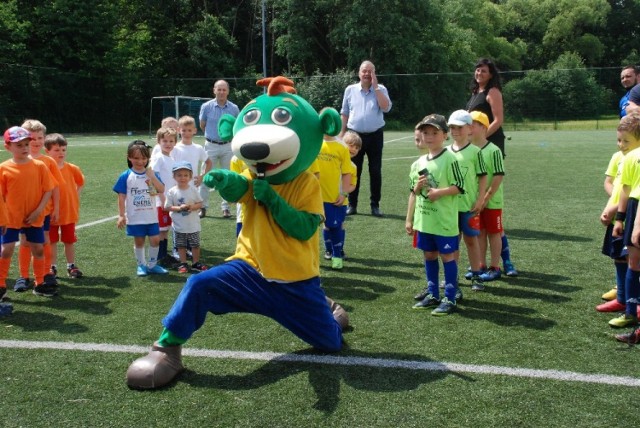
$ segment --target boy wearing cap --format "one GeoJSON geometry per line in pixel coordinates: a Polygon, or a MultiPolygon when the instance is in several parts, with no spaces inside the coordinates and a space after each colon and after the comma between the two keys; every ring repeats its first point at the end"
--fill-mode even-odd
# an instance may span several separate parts
{"type": "Polygon", "coordinates": [[[444,147],[444,143],[447,138],[448,128],[445,118],[441,115],[431,114],[423,119],[416,127],[422,132],[422,141],[428,148],[428,153],[422,156],[412,165],[410,173],[410,191],[415,197],[415,209],[413,213],[408,212],[405,226],[407,234],[417,233],[416,247],[424,252],[427,292],[426,296],[412,307],[415,309],[436,308],[430,313],[436,316],[447,315],[454,311],[457,301],[461,297],[457,283],[458,269],[455,254],[458,249],[458,194],[464,193],[464,179],[458,163],[453,154],[444,147]],[[442,259],[445,283],[444,297],[440,300],[439,291],[439,265],[438,256],[442,259]]]}
{"type": "Polygon", "coordinates": [[[7,214],[6,232],[1,238],[2,247],[0,261],[0,301],[6,296],[6,281],[14,249],[20,233],[24,233],[33,255],[33,267],[36,282],[33,291],[35,295],[51,297],[57,294],[57,287],[44,282],[44,276],[48,269],[44,262],[43,245],[45,239],[43,227],[46,206],[50,199],[52,191],[55,186],[52,176],[45,164],[30,157],[30,148],[31,136],[30,132],[23,128],[15,126],[5,131],[4,135],[5,149],[12,154],[12,158],[0,164],[0,192],[10,210],[7,214]]]}
{"type": "MultiPolygon", "coordinates": [[[[447,148],[455,157],[459,164],[464,176],[465,190],[463,194],[458,195],[458,221],[461,235],[466,246],[471,270],[467,278],[472,280],[471,287],[473,291],[484,291],[484,284],[480,276],[483,272],[482,260],[478,237],[480,233],[480,224],[479,215],[483,207],[479,195],[486,193],[487,173],[485,164],[479,148],[470,143],[469,138],[473,121],[471,115],[465,110],[457,110],[451,114],[447,123],[454,141],[447,148]]],[[[459,251],[455,257],[459,262],[459,251]]]]}
{"type": "MultiPolygon", "coordinates": [[[[489,124],[489,118],[482,112],[475,111],[470,113],[473,120],[471,127],[471,142],[479,148],[487,168],[487,189],[480,197],[482,208],[480,215],[480,225],[481,231],[479,240],[482,260],[486,260],[487,242],[490,249],[490,268],[480,276],[486,282],[500,277],[501,273],[499,264],[502,250],[503,223],[502,219],[503,197],[502,183],[504,176],[503,154],[498,147],[486,139],[486,135],[489,124]]],[[[509,265],[504,261],[506,271],[508,267],[514,271],[512,264],[508,261],[509,265]]]]}
{"type": "Polygon", "coordinates": [[[175,163],[172,169],[174,179],[176,183],[166,194],[166,199],[164,207],[170,213],[175,233],[175,246],[177,247],[180,259],[179,273],[187,273],[189,269],[187,263],[187,247],[191,247],[193,264],[190,269],[195,272],[205,271],[209,268],[200,262],[200,237],[201,225],[198,213],[202,206],[202,197],[196,188],[190,184],[194,173],[191,164],[185,161],[180,161],[175,163]]]}

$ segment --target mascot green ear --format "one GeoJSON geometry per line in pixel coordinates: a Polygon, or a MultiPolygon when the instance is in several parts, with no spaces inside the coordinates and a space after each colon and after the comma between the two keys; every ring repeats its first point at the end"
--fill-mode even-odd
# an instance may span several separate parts
{"type": "Polygon", "coordinates": [[[321,110],[319,115],[323,133],[332,136],[338,135],[340,133],[342,125],[341,118],[339,114],[335,109],[331,108],[325,108],[321,110]]]}
{"type": "Polygon", "coordinates": [[[229,114],[222,115],[218,124],[218,134],[222,141],[230,141],[233,136],[233,128],[236,118],[229,114]]]}

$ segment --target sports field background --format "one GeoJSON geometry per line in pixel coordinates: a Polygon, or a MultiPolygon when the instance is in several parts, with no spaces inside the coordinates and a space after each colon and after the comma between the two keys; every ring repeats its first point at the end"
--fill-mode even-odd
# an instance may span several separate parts
{"type": "MultiPolygon", "coordinates": [[[[268,318],[243,314],[212,316],[187,344],[187,349],[226,350],[232,354],[210,353],[208,357],[185,356],[187,371],[173,386],[154,392],[129,391],[124,382],[126,369],[159,335],[162,320],[186,278],[174,272],[165,277],[136,278],[132,240],[115,227],[115,220],[99,221],[117,215],[116,196],[111,189],[119,173],[126,169],[126,144],[136,136],[69,137],[69,161],[81,166],[87,179],[81,205],[81,227],[78,232],[77,263],[87,277],[76,281],[61,279],[61,296],[51,299],[10,292],[15,314],[0,320],[0,389],[3,399],[0,426],[342,426],[622,426],[637,421],[637,398],[640,382],[639,349],[615,342],[607,322],[613,315],[601,314],[592,309],[614,282],[612,263],[599,253],[604,229],[597,220],[606,200],[603,185],[605,166],[616,149],[615,130],[601,131],[513,131],[507,145],[504,218],[514,261],[521,276],[489,283],[485,293],[472,293],[465,279],[461,280],[464,298],[453,316],[437,317],[411,309],[414,294],[424,286],[422,257],[404,231],[409,167],[417,157],[411,133],[386,132],[383,168],[383,220],[368,216],[368,174],[364,171],[359,215],[348,218],[345,270],[337,272],[323,259],[321,276],[327,293],[349,311],[354,329],[344,334],[349,347],[329,359],[310,362],[304,359],[315,354],[307,345],[268,318]],[[50,342],[103,345],[103,350],[62,350],[50,342]],[[464,366],[460,371],[433,369],[439,362],[464,366]],[[496,374],[477,374],[489,366],[503,368],[496,374]],[[540,378],[527,377],[525,370],[542,370],[540,378]],[[624,380],[629,386],[615,385],[606,375],[624,380]],[[23,349],[27,346],[40,348],[49,343],[53,349],[23,349]],[[564,372],[576,373],[575,380],[567,380],[564,372]],[[579,380],[579,375],[591,375],[589,382],[579,380]],[[287,356],[269,360],[269,353],[287,356]],[[423,363],[416,368],[400,362],[423,363]]],[[[211,266],[220,262],[234,250],[235,223],[220,217],[218,194],[212,194],[209,216],[203,220],[203,261],[211,266]]]]}

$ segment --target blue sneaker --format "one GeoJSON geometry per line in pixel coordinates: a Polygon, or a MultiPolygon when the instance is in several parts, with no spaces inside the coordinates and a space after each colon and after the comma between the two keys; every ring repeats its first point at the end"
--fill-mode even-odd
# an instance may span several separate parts
{"type": "Polygon", "coordinates": [[[147,272],[150,274],[167,274],[168,272],[168,270],[157,264],[150,268],[147,268],[147,272]]]}
{"type": "MultiPolygon", "coordinates": [[[[467,270],[467,271],[464,276],[466,280],[472,280],[474,276],[474,274],[470,266],[467,270]]],[[[481,273],[485,273],[487,270],[488,269],[484,266],[482,266],[480,271],[481,273]]]]}
{"type": "Polygon", "coordinates": [[[3,303],[1,304],[0,305],[0,317],[2,316],[6,316],[11,315],[12,311],[13,311],[13,307],[11,304],[7,303],[3,303]]]}
{"type": "Polygon", "coordinates": [[[139,265],[137,268],[137,276],[143,277],[148,275],[148,271],[147,267],[143,265],[139,265]]]}
{"type": "Polygon", "coordinates": [[[27,278],[21,277],[16,280],[16,281],[14,285],[14,291],[17,292],[24,292],[28,290],[29,288],[29,279],[27,278]]]}
{"type": "Polygon", "coordinates": [[[441,302],[431,294],[427,294],[424,299],[417,303],[411,308],[414,309],[421,310],[425,309],[438,306],[441,302]]]}
{"type": "Polygon", "coordinates": [[[480,277],[481,276],[474,276],[471,280],[471,287],[472,291],[484,291],[485,289],[484,283],[480,277]]]}
{"type": "Polygon", "coordinates": [[[442,316],[451,314],[455,309],[456,305],[456,302],[453,302],[444,297],[441,301],[439,306],[432,311],[430,315],[438,316],[442,316]]]}
{"type": "Polygon", "coordinates": [[[480,279],[483,281],[492,281],[500,278],[501,276],[501,272],[500,268],[492,267],[491,267],[484,273],[480,275],[480,279]]]}
{"type": "Polygon", "coordinates": [[[518,272],[515,268],[510,260],[508,260],[503,262],[504,267],[505,275],[509,277],[516,277],[518,276],[518,272]]]}

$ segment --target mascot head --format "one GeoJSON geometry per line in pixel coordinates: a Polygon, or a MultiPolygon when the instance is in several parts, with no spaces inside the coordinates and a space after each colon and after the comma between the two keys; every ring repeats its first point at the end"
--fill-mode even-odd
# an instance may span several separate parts
{"type": "Polygon", "coordinates": [[[257,82],[258,86],[267,87],[267,93],[252,100],[244,107],[237,118],[227,114],[223,115],[218,125],[219,135],[224,140],[232,139],[231,145],[233,153],[247,164],[252,172],[264,177],[270,184],[281,184],[292,180],[311,166],[321,148],[324,134],[337,135],[341,128],[341,120],[337,111],[331,108],[325,109],[319,114],[306,100],[295,94],[294,83],[285,77],[263,78],[257,82]]]}

